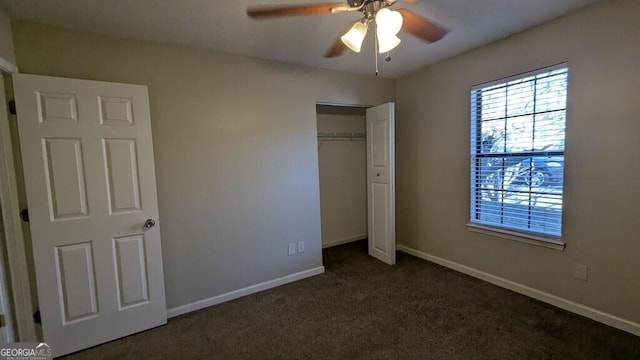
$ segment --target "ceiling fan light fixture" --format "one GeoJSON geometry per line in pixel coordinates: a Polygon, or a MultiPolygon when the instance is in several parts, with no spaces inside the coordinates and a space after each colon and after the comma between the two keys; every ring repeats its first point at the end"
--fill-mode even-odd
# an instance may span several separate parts
{"type": "Polygon", "coordinates": [[[402,27],[403,23],[403,16],[399,12],[390,10],[387,8],[383,8],[378,10],[375,16],[375,19],[378,33],[383,32],[389,36],[393,35],[397,35],[400,31],[402,27]]]}
{"type": "Polygon", "coordinates": [[[368,30],[368,28],[363,22],[359,21],[352,26],[350,30],[341,37],[341,40],[348,48],[357,53],[361,52],[361,47],[368,30]]]}
{"type": "Polygon", "coordinates": [[[390,10],[387,8],[381,8],[376,14],[375,20],[376,22],[376,30],[379,49],[379,53],[385,53],[390,51],[399,45],[401,41],[396,35],[400,32],[403,22],[403,17],[399,12],[390,10]]]}
{"type": "Polygon", "coordinates": [[[401,43],[401,39],[396,36],[397,35],[385,36],[380,36],[380,34],[378,34],[378,44],[379,50],[378,48],[379,53],[385,53],[390,51],[396,47],[401,43]]]}

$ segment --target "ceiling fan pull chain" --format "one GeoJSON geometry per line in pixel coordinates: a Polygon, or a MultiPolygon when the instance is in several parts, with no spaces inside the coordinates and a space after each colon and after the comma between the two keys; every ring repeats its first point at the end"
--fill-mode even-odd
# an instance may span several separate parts
{"type": "MultiPolygon", "coordinates": [[[[378,76],[379,69],[378,66],[378,45],[377,36],[374,36],[374,48],[375,66],[375,75],[378,76]]],[[[378,26],[376,22],[376,35],[377,33],[377,26],[378,26]]]]}

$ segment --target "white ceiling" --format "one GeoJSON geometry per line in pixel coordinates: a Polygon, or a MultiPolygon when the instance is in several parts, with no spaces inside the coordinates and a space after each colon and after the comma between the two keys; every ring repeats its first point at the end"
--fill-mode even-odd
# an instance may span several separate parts
{"type": "MultiPolygon", "coordinates": [[[[0,4],[11,18],[26,20],[67,28],[131,38],[178,44],[310,66],[356,73],[373,74],[375,68],[371,33],[367,38],[360,55],[347,51],[345,55],[334,59],[324,59],[322,55],[348,23],[359,18],[360,13],[292,17],[260,20],[253,20],[247,17],[245,12],[248,6],[337,2],[341,0],[147,0],[0,0],[0,4]]],[[[380,56],[380,76],[395,78],[438,61],[504,37],[565,14],[599,0],[419,0],[414,3],[404,3],[400,0],[392,7],[396,9],[404,7],[446,27],[451,31],[445,38],[435,44],[426,44],[406,34],[401,34],[402,43],[392,54],[392,61],[386,64],[380,56]]]]}

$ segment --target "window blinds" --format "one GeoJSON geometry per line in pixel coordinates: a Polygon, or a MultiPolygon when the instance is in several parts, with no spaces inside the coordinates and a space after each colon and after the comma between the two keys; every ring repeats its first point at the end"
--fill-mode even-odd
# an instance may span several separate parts
{"type": "Polygon", "coordinates": [[[473,87],[471,95],[471,223],[495,227],[554,238],[561,237],[565,130],[568,69],[566,63],[534,72],[473,87]]]}

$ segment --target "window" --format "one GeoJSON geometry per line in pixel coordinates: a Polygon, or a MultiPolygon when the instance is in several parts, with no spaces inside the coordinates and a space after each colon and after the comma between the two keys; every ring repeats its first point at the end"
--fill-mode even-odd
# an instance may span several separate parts
{"type": "Polygon", "coordinates": [[[474,87],[471,91],[471,224],[485,226],[557,241],[561,235],[562,224],[565,128],[568,69],[566,63],[530,73],[474,87]]]}

